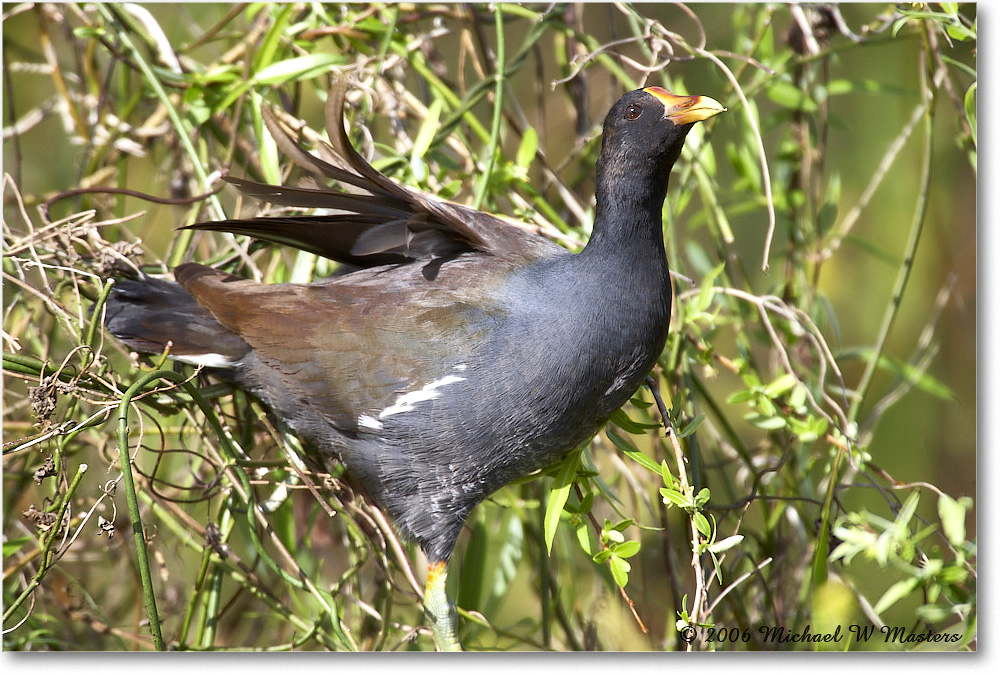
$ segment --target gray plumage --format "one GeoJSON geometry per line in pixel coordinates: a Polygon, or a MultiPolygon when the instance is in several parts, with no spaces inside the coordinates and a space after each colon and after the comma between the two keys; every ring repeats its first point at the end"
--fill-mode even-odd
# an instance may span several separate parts
{"type": "Polygon", "coordinates": [[[246,193],[280,205],[338,210],[338,214],[233,220],[196,225],[196,229],[227,231],[310,251],[359,267],[357,271],[311,284],[260,284],[200,265],[186,264],[175,269],[176,283],[152,280],[123,282],[108,301],[107,327],[125,343],[141,351],[161,351],[167,339],[174,341],[173,353],[195,360],[199,352],[218,355],[230,378],[256,395],[299,434],[344,463],[350,475],[385,509],[403,535],[416,540],[431,560],[447,561],[469,510],[502,485],[556,461],[591,436],[632,395],[654,365],[666,342],[672,294],[662,238],[661,211],[669,175],[690,125],[722,109],[689,107],[698,97],[675,97],[655,88],[627,93],[609,112],[598,166],[596,226],[589,245],[575,255],[539,236],[496,217],[406,190],[376,171],[350,147],[342,122],[343,88],[330,96],[326,126],[333,146],[321,149],[324,160],[302,150],[269,112],[264,118],[281,151],[315,175],[351,186],[353,192],[316,188],[267,186],[240,179],[229,180],[246,193]],[[686,106],[674,124],[667,108],[675,100],[686,106]]]}

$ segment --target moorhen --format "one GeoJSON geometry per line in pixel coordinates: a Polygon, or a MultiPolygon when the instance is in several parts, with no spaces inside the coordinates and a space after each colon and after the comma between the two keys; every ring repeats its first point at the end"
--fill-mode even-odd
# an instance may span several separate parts
{"type": "Polygon", "coordinates": [[[176,282],[147,277],[119,282],[107,301],[106,326],[113,335],[136,351],[160,353],[171,343],[170,357],[214,370],[255,395],[300,436],[344,463],[348,475],[387,513],[401,535],[418,543],[429,560],[425,605],[439,649],[460,649],[452,607],[445,592],[446,566],[466,517],[477,504],[505,484],[557,461],[592,436],[639,387],[664,349],[671,309],[671,287],[662,233],[662,210],[670,171],[693,124],[726,110],[715,100],[702,96],[678,96],[656,86],[627,92],[606,116],[596,178],[596,214],[590,243],[577,255],[526,229],[485,213],[407,190],[378,172],[351,147],[343,122],[344,86],[329,95],[325,121],[332,146],[319,147],[324,159],[303,150],[268,110],[265,123],[283,153],[316,176],[351,186],[352,192],[322,187],[277,187],[229,177],[242,192],[278,205],[331,209],[335,214],[230,220],[194,225],[196,229],[232,232],[309,251],[349,265],[353,271],[310,284],[262,284],[198,264],[182,264],[173,271],[176,282]]]}

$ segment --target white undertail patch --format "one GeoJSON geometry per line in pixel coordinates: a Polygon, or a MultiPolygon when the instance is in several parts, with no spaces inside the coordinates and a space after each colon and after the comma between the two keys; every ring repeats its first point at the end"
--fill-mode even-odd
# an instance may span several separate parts
{"type": "Polygon", "coordinates": [[[237,361],[224,355],[216,353],[208,353],[206,354],[182,355],[169,355],[175,360],[197,366],[201,366],[209,368],[231,368],[237,361]]]}

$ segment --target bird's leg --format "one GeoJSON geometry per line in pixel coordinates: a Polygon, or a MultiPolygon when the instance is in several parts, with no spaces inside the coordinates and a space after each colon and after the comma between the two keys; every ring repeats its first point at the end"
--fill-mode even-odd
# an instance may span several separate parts
{"type": "Polygon", "coordinates": [[[447,563],[443,561],[434,561],[429,563],[424,598],[424,608],[430,622],[432,631],[439,651],[462,651],[462,646],[457,637],[456,620],[456,614],[453,606],[447,596],[446,590],[447,572],[447,563]]]}

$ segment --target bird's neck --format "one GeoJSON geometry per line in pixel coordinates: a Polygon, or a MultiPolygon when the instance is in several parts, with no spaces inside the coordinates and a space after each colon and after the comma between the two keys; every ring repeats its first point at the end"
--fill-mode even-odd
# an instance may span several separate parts
{"type": "Polygon", "coordinates": [[[669,171],[658,171],[642,180],[624,173],[616,175],[607,168],[599,177],[596,192],[596,209],[593,233],[582,255],[605,258],[624,258],[640,265],[644,262],[666,265],[662,228],[662,209],[667,189],[669,171]]]}

